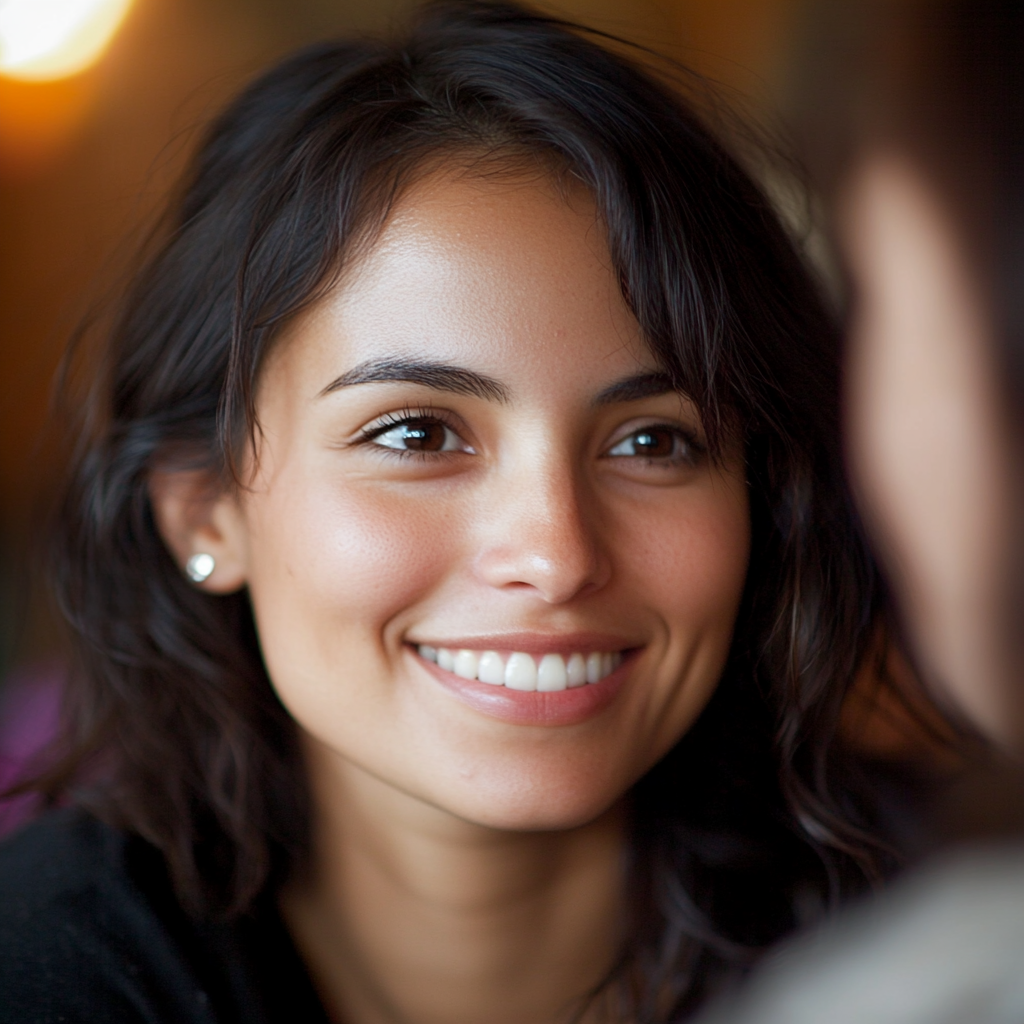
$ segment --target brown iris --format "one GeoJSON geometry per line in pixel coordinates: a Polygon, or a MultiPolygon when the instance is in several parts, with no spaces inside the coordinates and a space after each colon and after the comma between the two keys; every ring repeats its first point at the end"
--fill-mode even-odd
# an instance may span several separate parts
{"type": "Polygon", "coordinates": [[[446,427],[436,420],[418,419],[408,421],[401,425],[401,436],[407,450],[426,452],[438,452],[444,450],[446,439],[446,427]]]}
{"type": "Polygon", "coordinates": [[[676,436],[672,431],[662,428],[649,428],[636,432],[633,436],[634,449],[637,455],[652,457],[671,457],[674,452],[676,436]]]}

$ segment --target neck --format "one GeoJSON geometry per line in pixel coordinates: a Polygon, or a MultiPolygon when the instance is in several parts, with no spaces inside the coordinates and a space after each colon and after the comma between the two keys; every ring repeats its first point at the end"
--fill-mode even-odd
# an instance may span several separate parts
{"type": "Polygon", "coordinates": [[[316,822],[311,870],[282,895],[283,914],[332,1018],[345,1024],[506,1024],[569,1021],[614,962],[622,929],[624,816],[620,807],[581,827],[557,832],[506,832],[472,824],[391,787],[321,748],[309,752],[316,822]]]}

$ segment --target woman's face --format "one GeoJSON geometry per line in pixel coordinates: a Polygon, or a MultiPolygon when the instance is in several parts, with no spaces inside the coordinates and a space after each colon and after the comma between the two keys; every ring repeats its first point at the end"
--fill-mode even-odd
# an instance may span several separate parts
{"type": "Polygon", "coordinates": [[[621,296],[594,205],[582,194],[569,201],[543,180],[487,181],[435,174],[406,196],[373,249],[316,308],[293,324],[268,358],[257,397],[261,436],[248,487],[235,500],[232,524],[269,674],[284,704],[319,751],[461,818],[504,829],[564,828],[590,820],[613,803],[692,723],[714,690],[726,658],[748,562],[748,504],[740,447],[734,442],[719,465],[706,456],[700,419],[690,401],[669,389],[621,296]]]}

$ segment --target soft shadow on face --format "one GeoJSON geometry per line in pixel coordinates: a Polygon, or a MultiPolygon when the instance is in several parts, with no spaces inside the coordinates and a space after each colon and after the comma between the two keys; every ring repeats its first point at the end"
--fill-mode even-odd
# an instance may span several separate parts
{"type": "Polygon", "coordinates": [[[895,156],[880,155],[865,160],[850,181],[843,220],[847,254],[857,293],[850,335],[848,398],[849,454],[857,493],[886,565],[918,655],[928,678],[987,734],[1006,743],[1013,742],[1016,716],[1002,633],[1006,560],[1009,554],[1010,460],[994,361],[994,340],[981,283],[943,203],[915,167],[895,156]]]}
{"type": "Polygon", "coordinates": [[[706,457],[700,420],[690,401],[667,389],[621,296],[593,204],[581,193],[571,199],[544,180],[482,180],[448,174],[429,177],[407,195],[370,253],[316,308],[291,326],[267,361],[257,401],[262,437],[251,485],[238,500],[238,532],[264,657],[274,686],[318,753],[465,820],[503,828],[563,828],[590,820],[610,806],[694,721],[717,683],[725,661],[748,562],[748,503],[738,442],[717,463],[706,457]],[[418,645],[533,654],[610,653],[624,659],[598,699],[516,692],[463,681],[420,656],[418,645]]]}

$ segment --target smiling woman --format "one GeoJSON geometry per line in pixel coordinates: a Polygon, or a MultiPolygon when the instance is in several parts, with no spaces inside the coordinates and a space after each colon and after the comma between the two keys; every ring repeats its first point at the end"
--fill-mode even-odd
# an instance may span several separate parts
{"type": "Polygon", "coordinates": [[[402,790],[466,819],[504,829],[568,828],[585,823],[609,807],[691,725],[722,673],[747,568],[749,521],[741,448],[732,438],[711,461],[695,404],[675,391],[640,336],[601,241],[597,211],[585,190],[564,196],[544,177],[483,179],[452,164],[406,190],[374,245],[347,278],[285,328],[265,360],[256,398],[260,435],[241,468],[246,489],[225,491],[209,506],[200,501],[203,474],[159,473],[153,480],[157,521],[182,563],[195,550],[209,551],[218,566],[205,588],[226,593],[247,584],[267,671],[284,705],[317,744],[402,790]],[[565,726],[537,732],[508,726],[565,726]]]}
{"type": "Polygon", "coordinates": [[[878,850],[855,794],[835,782],[837,716],[880,611],[873,575],[843,489],[837,441],[835,331],[764,196],[676,94],[569,28],[509,5],[459,3],[430,7],[401,41],[327,44],[296,55],[252,85],[211,129],[162,241],[144,263],[109,335],[53,540],[55,581],[79,651],[65,756],[39,785],[80,805],[39,821],[0,852],[0,982],[22,1018],[49,1013],[103,1020],[571,1021],[678,1019],[783,932],[878,869],[878,850]],[[54,988],[52,965],[80,981],[54,988]]]}

